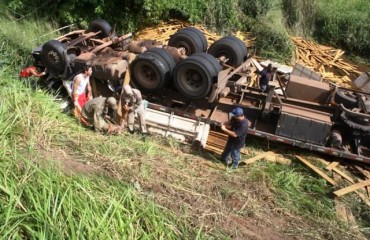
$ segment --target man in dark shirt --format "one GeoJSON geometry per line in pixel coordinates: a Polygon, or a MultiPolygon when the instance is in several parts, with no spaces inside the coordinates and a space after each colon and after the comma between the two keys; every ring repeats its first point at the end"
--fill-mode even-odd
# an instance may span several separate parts
{"type": "Polygon", "coordinates": [[[244,115],[243,108],[238,107],[233,109],[231,113],[233,116],[231,121],[221,125],[221,129],[228,135],[228,140],[224,150],[221,156],[222,161],[227,165],[228,163],[228,158],[231,154],[232,162],[232,166],[235,170],[238,166],[240,158],[240,150],[245,144],[245,140],[247,135],[248,127],[248,122],[244,115]]]}
{"type": "Polygon", "coordinates": [[[271,81],[273,76],[273,71],[272,64],[268,64],[267,68],[263,69],[260,73],[259,80],[259,88],[264,92],[266,92],[268,88],[269,83],[270,79],[271,81]]]}

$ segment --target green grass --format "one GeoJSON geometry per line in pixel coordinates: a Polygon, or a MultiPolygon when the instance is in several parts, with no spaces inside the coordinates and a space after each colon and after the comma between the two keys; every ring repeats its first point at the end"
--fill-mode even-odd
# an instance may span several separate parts
{"type": "MultiPolygon", "coordinates": [[[[82,127],[71,117],[61,113],[54,98],[40,89],[32,89],[27,82],[19,81],[16,74],[20,63],[29,57],[26,53],[33,45],[27,41],[20,46],[10,39],[10,35],[5,34],[0,36],[5,43],[0,54],[3,59],[9,59],[0,71],[0,235],[5,239],[89,239],[93,238],[104,239],[229,239],[235,233],[218,225],[229,216],[250,219],[268,226],[268,220],[278,212],[283,215],[282,219],[299,220],[296,225],[290,223],[280,232],[300,238],[331,239],[339,238],[350,239],[354,236],[350,229],[335,217],[333,203],[330,193],[333,189],[300,164],[285,165],[273,164],[262,161],[236,171],[231,171],[205,164],[216,162],[214,157],[181,144],[170,138],[148,137],[144,139],[138,134],[113,136],[101,135],[82,127]],[[99,172],[88,175],[76,173],[70,176],[59,170],[58,163],[63,164],[65,159],[97,168],[99,172]],[[161,149],[160,144],[175,149],[178,153],[169,152],[161,149]],[[24,53],[9,55],[17,48],[22,48],[24,53]],[[229,200],[241,202],[243,206],[234,206],[229,200]],[[67,156],[59,156],[61,151],[67,156]]],[[[361,230],[368,234],[368,212],[360,202],[348,199],[357,218],[362,221],[361,230]]],[[[251,156],[261,151],[265,143],[248,138],[251,156]]],[[[37,25],[18,24],[18,28],[27,28],[31,32],[37,25]]],[[[267,14],[267,19],[282,15],[278,12],[274,15],[267,14]]],[[[4,32],[12,30],[4,27],[4,32]]]]}
{"type": "MultiPolygon", "coordinates": [[[[165,211],[137,192],[137,188],[126,183],[106,177],[93,175],[89,176],[78,175],[68,176],[58,170],[58,165],[41,164],[43,159],[51,161],[42,154],[43,149],[58,148],[75,149],[77,154],[81,157],[85,156],[93,162],[113,155],[113,151],[117,156],[116,164],[123,163],[131,157],[143,155],[152,156],[152,143],[145,143],[138,149],[139,140],[124,138],[134,144],[124,144],[122,148],[117,147],[123,144],[116,139],[112,144],[106,141],[110,137],[98,135],[81,127],[71,118],[62,114],[58,108],[52,97],[39,90],[35,91],[25,84],[4,74],[0,74],[0,103],[0,166],[0,235],[5,239],[18,239],[22,238],[39,239],[123,239],[176,239],[187,236],[193,239],[196,235],[201,236],[203,232],[186,228],[186,223],[178,221],[169,211],[165,211]],[[96,154],[95,159],[90,154],[96,154]]],[[[142,171],[151,171],[145,166],[142,171]]],[[[113,156],[109,161],[116,161],[113,156]]]]}
{"type": "Polygon", "coordinates": [[[0,46],[0,70],[5,67],[15,69],[22,69],[22,67],[29,65],[33,63],[33,59],[31,59],[31,55],[32,49],[55,37],[57,33],[52,31],[57,28],[55,24],[51,24],[41,20],[30,20],[30,19],[19,21],[9,16],[9,17],[2,16],[0,19],[0,40],[2,44],[0,46]]]}
{"type": "Polygon", "coordinates": [[[43,169],[27,161],[1,161],[0,176],[1,180],[0,191],[0,235],[5,239],[16,239],[20,238],[37,239],[152,239],[178,239],[182,234],[182,229],[177,226],[175,219],[150,202],[142,199],[134,189],[120,182],[104,178],[76,176],[72,177],[65,176],[54,168],[43,169]]]}
{"type": "Polygon", "coordinates": [[[316,28],[314,34],[315,38],[322,42],[343,48],[363,57],[370,58],[370,12],[365,10],[370,8],[370,2],[366,0],[353,0],[349,1],[339,0],[331,0],[327,1],[319,1],[316,19],[316,28]]]}

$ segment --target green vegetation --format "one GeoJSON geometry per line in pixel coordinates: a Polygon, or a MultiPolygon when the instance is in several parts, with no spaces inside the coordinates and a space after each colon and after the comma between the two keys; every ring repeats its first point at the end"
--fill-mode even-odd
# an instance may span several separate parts
{"type": "Polygon", "coordinates": [[[307,217],[321,218],[328,219],[333,219],[335,215],[332,199],[328,197],[332,189],[326,183],[324,179],[320,179],[312,175],[312,173],[307,171],[307,168],[299,164],[292,164],[288,170],[286,166],[279,164],[262,164],[264,163],[255,166],[252,172],[255,179],[261,178],[261,175],[265,175],[265,177],[269,179],[272,189],[277,193],[279,203],[288,211],[307,217]]]}
{"type": "MultiPolygon", "coordinates": [[[[79,175],[67,176],[58,170],[59,162],[53,165],[53,159],[47,149],[74,151],[84,154],[91,154],[84,159],[90,159],[93,147],[95,153],[99,152],[105,156],[115,153],[123,153],[119,157],[121,161],[134,153],[117,148],[111,148],[120,144],[118,138],[115,144],[109,144],[101,135],[99,140],[94,140],[95,132],[88,131],[75,124],[74,120],[60,113],[52,97],[39,90],[35,91],[15,78],[0,74],[0,163],[0,235],[6,239],[28,238],[43,239],[85,238],[114,239],[129,238],[165,239],[192,238],[198,234],[187,227],[185,223],[177,220],[170,213],[153,204],[150,199],[146,199],[138,194],[134,187],[122,182],[105,177],[101,174],[88,176],[79,175]]],[[[124,144],[125,149],[134,147],[138,151],[150,154],[146,144],[141,148],[131,140],[131,145],[124,144]]],[[[96,160],[100,157],[94,157],[91,161],[96,160]]]]}
{"type": "Polygon", "coordinates": [[[20,0],[10,0],[8,6],[15,18],[29,21],[32,15],[36,15],[38,19],[47,19],[62,25],[74,23],[85,28],[90,20],[97,18],[103,18],[114,24],[119,32],[135,31],[145,26],[151,25],[170,18],[178,18],[205,24],[210,28],[224,34],[237,30],[250,31],[257,37],[257,51],[260,56],[290,62],[292,58],[292,44],[289,40],[288,33],[314,38],[318,41],[346,49],[361,56],[369,58],[369,52],[370,12],[363,9],[370,9],[370,2],[366,0],[339,1],[335,0],[295,0],[240,0],[236,1],[224,0],[206,0],[178,1],[173,0],[109,1],[77,1],[73,0],[65,1],[20,0]]]}
{"type": "Polygon", "coordinates": [[[316,39],[322,42],[340,47],[367,58],[370,58],[370,10],[370,1],[364,0],[354,0],[350,1],[338,0],[330,0],[328,1],[319,1],[319,6],[316,18],[316,23],[314,35],[316,39]]]}
{"type": "MultiPolygon", "coordinates": [[[[3,43],[0,53],[1,59],[7,60],[1,63],[0,76],[0,225],[0,237],[6,239],[66,239],[94,238],[105,239],[143,239],[172,239],[201,237],[202,233],[195,228],[189,228],[188,224],[180,218],[175,218],[172,212],[161,208],[153,203],[152,199],[142,196],[135,186],[110,177],[103,170],[90,174],[67,175],[59,170],[62,162],[69,159],[57,160],[60,153],[73,152],[73,161],[85,166],[94,161],[100,162],[110,156],[112,161],[116,159],[123,163],[133,156],[150,155],[151,145],[122,135],[111,144],[108,136],[100,136],[76,124],[75,120],[61,113],[54,98],[40,89],[31,87],[29,82],[19,81],[17,75],[20,64],[28,61],[31,50],[39,40],[35,34],[44,35],[51,27],[39,22],[18,23],[1,19],[0,39],[3,43]],[[24,34],[24,38],[16,36],[18,43],[11,32],[20,32],[24,34]],[[92,157],[93,152],[96,156],[92,157]]],[[[74,165],[66,167],[74,171],[74,165]]]]}
{"type": "Polygon", "coordinates": [[[32,62],[32,55],[30,54],[33,48],[42,44],[46,41],[56,36],[52,34],[46,34],[53,31],[56,27],[55,25],[40,20],[18,21],[12,18],[8,19],[0,18],[0,26],[3,26],[0,30],[0,39],[2,43],[0,46],[0,66],[5,66],[10,67],[13,69],[19,69],[19,66],[23,66],[32,62]]]}
{"type": "Polygon", "coordinates": [[[97,177],[66,176],[54,168],[44,169],[28,161],[14,160],[1,160],[0,176],[1,180],[0,191],[0,235],[5,239],[115,239],[178,239],[183,230],[176,227],[176,219],[166,214],[159,208],[152,203],[141,198],[134,189],[119,182],[97,177]]]}
{"type": "MultiPolygon", "coordinates": [[[[260,229],[271,229],[273,234],[289,235],[302,239],[358,239],[358,233],[336,218],[332,199],[329,194],[333,189],[297,162],[288,166],[261,161],[251,166],[232,171],[225,170],[215,159],[216,157],[202,152],[198,152],[173,140],[150,137],[143,139],[137,135],[106,136],[97,134],[78,125],[74,119],[61,113],[54,98],[40,89],[31,88],[28,83],[19,81],[16,75],[23,64],[29,63],[31,49],[56,35],[46,35],[58,26],[41,20],[42,10],[45,3],[50,4],[50,14],[57,16],[52,2],[22,1],[9,1],[15,11],[22,9],[25,3],[38,7],[38,20],[30,20],[25,10],[23,21],[0,19],[0,125],[0,236],[6,239],[160,239],[203,239],[254,238],[248,235],[237,235],[245,229],[250,232],[247,219],[262,225],[260,229]],[[166,145],[171,151],[163,150],[158,144],[166,145]],[[279,225],[279,220],[286,221],[279,225]]],[[[75,1],[69,6],[61,9],[68,22],[87,21],[98,16],[103,16],[111,9],[109,16],[129,20],[123,29],[135,29],[160,20],[166,17],[181,16],[192,21],[203,21],[222,32],[233,31],[240,27],[246,30],[252,30],[259,38],[257,48],[267,56],[284,59],[291,57],[291,48],[287,31],[284,27],[285,13],[299,2],[285,1],[285,11],[278,0],[262,1],[240,1],[240,9],[232,11],[237,6],[226,1],[189,1],[182,3],[163,1],[129,1],[119,16],[114,14],[114,1],[91,12],[92,1],[75,1]],[[77,16],[72,7],[85,10],[77,16]],[[137,14],[138,22],[129,14],[137,14]],[[217,8],[216,15],[210,15],[217,8]],[[127,11],[133,6],[133,12],[127,11]]],[[[359,229],[369,237],[370,212],[355,196],[347,196],[345,200],[361,223],[359,229]]],[[[289,21],[292,28],[302,29],[303,20],[297,15],[289,21]]],[[[263,145],[254,141],[247,147],[253,155],[260,151],[263,145]]],[[[309,2],[301,0],[302,7],[309,2]]],[[[261,237],[269,237],[270,231],[261,237]]],[[[97,6],[104,3],[95,1],[97,6]]]]}

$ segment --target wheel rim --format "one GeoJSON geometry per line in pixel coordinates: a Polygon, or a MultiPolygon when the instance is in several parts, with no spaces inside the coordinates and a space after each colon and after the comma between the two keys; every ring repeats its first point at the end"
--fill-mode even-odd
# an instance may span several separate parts
{"type": "Polygon", "coordinates": [[[134,75],[135,73],[137,83],[143,87],[147,89],[155,89],[159,87],[160,83],[160,78],[159,73],[156,68],[152,65],[144,62],[137,62],[137,63],[134,70],[134,75]]]}
{"type": "Polygon", "coordinates": [[[216,58],[224,57],[225,58],[229,61],[227,62],[233,62],[233,58],[228,52],[224,50],[220,50],[217,55],[216,58]]]}
{"type": "Polygon", "coordinates": [[[190,95],[196,97],[200,95],[202,95],[207,91],[209,87],[207,85],[207,75],[203,70],[198,67],[191,64],[190,64],[182,66],[178,71],[177,75],[177,82],[180,87],[180,89],[188,95],[190,95]]]}
{"type": "Polygon", "coordinates": [[[57,65],[61,63],[62,61],[61,57],[55,50],[51,50],[47,53],[47,57],[48,61],[54,65],[57,65]]]}
{"type": "Polygon", "coordinates": [[[186,55],[190,55],[192,53],[192,49],[190,45],[186,42],[182,41],[179,41],[177,45],[177,48],[181,48],[181,47],[185,49],[185,53],[186,55]]]}

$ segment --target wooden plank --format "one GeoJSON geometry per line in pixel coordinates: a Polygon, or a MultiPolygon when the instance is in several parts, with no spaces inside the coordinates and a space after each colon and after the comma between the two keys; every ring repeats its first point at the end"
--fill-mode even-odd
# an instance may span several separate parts
{"type": "Polygon", "coordinates": [[[360,198],[361,199],[362,199],[364,203],[370,207],[370,202],[368,198],[363,194],[357,191],[355,191],[356,193],[360,198]]]}
{"type": "MultiPolygon", "coordinates": [[[[337,215],[337,216],[345,222],[348,222],[347,211],[346,207],[344,203],[340,201],[340,198],[335,196],[334,198],[335,208],[337,215]]],[[[341,177],[337,174],[333,174],[333,177],[335,181],[340,181],[341,179],[341,177]]]]}
{"type": "Polygon", "coordinates": [[[241,154],[248,155],[249,153],[248,149],[244,148],[243,147],[240,151],[241,154]]]}
{"type": "Polygon", "coordinates": [[[370,179],[370,173],[366,170],[365,170],[359,166],[354,166],[356,170],[357,170],[362,174],[364,175],[362,176],[366,176],[365,177],[370,179]]]}
{"type": "Polygon", "coordinates": [[[213,147],[208,145],[206,145],[205,148],[207,150],[220,154],[224,151],[218,148],[213,147]]]}
{"type": "Polygon", "coordinates": [[[360,188],[370,185],[370,180],[365,180],[367,181],[360,182],[347,187],[336,191],[335,190],[334,194],[339,197],[354,191],[360,188]]]}
{"type": "Polygon", "coordinates": [[[255,162],[269,155],[275,154],[273,152],[269,151],[264,153],[263,153],[253,157],[246,160],[240,162],[244,162],[246,164],[250,164],[255,162]]]}
{"type": "Polygon", "coordinates": [[[345,179],[354,184],[355,182],[353,179],[346,174],[340,170],[336,168],[333,168],[334,173],[335,172],[345,179]]]}
{"type": "Polygon", "coordinates": [[[365,189],[366,187],[366,191],[369,198],[370,198],[370,186],[366,186],[365,189]]]}
{"type": "Polygon", "coordinates": [[[329,164],[329,165],[324,168],[329,171],[334,170],[332,169],[339,165],[339,162],[335,161],[333,161],[333,162],[329,164]]]}
{"type": "Polygon", "coordinates": [[[334,185],[336,185],[336,182],[331,178],[323,172],[318,168],[302,157],[298,155],[295,155],[297,159],[298,159],[307,166],[309,167],[315,172],[322,177],[331,184],[334,185]]]}

